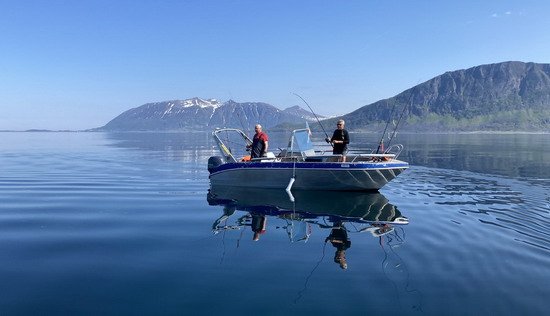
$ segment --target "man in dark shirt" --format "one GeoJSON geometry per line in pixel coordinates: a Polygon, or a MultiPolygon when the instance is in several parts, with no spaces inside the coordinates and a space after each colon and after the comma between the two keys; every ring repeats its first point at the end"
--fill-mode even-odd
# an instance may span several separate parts
{"type": "Polygon", "coordinates": [[[262,131],[262,127],[259,123],[255,127],[255,135],[254,135],[252,144],[250,145],[251,151],[251,158],[257,158],[264,157],[268,149],[268,138],[267,134],[262,131]]]}
{"type": "MultiPolygon", "coordinates": [[[[333,147],[333,154],[345,155],[347,151],[347,146],[350,140],[348,131],[344,129],[345,124],[345,120],[338,120],[337,124],[337,128],[334,132],[332,138],[326,138],[327,143],[332,143],[333,147]]],[[[345,156],[343,156],[341,161],[345,161],[345,156]]]]}

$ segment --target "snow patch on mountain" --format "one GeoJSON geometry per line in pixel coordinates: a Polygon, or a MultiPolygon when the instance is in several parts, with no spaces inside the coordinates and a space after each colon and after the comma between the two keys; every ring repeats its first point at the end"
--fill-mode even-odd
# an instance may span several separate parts
{"type": "Polygon", "coordinates": [[[169,115],[181,113],[185,111],[185,109],[195,107],[196,109],[200,108],[204,109],[207,108],[211,108],[213,113],[221,104],[215,99],[209,99],[205,100],[200,98],[195,97],[190,99],[182,100],[177,100],[165,102],[157,103],[156,104],[166,103],[165,108],[161,116],[162,117],[169,115]]]}
{"type": "Polygon", "coordinates": [[[183,100],[183,107],[188,107],[197,106],[203,108],[211,107],[215,109],[216,108],[220,107],[220,103],[215,99],[209,99],[205,100],[200,98],[195,97],[195,98],[183,100]]]}

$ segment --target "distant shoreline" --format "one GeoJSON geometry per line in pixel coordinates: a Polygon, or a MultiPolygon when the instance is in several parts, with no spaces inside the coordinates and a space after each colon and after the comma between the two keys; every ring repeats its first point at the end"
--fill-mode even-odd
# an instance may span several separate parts
{"type": "Polygon", "coordinates": [[[29,130],[0,130],[0,132],[4,132],[21,133],[52,133],[71,132],[83,132],[85,131],[73,130],[48,130],[36,129],[33,129],[29,130]]]}
{"type": "MultiPolygon", "coordinates": [[[[166,130],[122,131],[73,130],[50,130],[33,129],[29,130],[0,130],[0,133],[191,133],[189,132],[196,133],[210,132],[213,130],[166,130]]],[[[431,134],[437,135],[456,134],[466,135],[469,134],[491,134],[498,135],[496,134],[508,135],[515,134],[538,135],[550,134],[550,132],[542,131],[432,131],[434,132],[426,131],[418,132],[406,131],[397,133],[402,134],[416,135],[431,134]]],[[[350,130],[349,132],[353,134],[358,134],[362,133],[367,134],[381,134],[381,132],[375,131],[358,131],[350,130]]],[[[272,133],[286,132],[282,130],[273,130],[272,133]]],[[[321,131],[313,131],[317,133],[321,131]]]]}

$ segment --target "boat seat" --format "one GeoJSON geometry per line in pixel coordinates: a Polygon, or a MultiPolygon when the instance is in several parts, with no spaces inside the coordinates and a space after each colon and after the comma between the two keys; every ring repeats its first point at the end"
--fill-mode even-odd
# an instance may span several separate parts
{"type": "Polygon", "coordinates": [[[277,158],[274,154],[273,152],[267,152],[265,155],[265,156],[258,158],[253,158],[248,161],[253,161],[258,162],[256,161],[264,162],[268,162],[273,161],[277,158]]]}
{"type": "Polygon", "coordinates": [[[306,157],[316,156],[315,150],[313,149],[308,149],[310,150],[306,150],[302,152],[303,156],[306,157]]]}

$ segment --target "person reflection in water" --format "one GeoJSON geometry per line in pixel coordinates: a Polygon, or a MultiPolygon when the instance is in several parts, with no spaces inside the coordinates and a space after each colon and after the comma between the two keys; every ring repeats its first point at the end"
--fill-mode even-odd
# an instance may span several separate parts
{"type": "Polygon", "coordinates": [[[347,269],[347,264],[345,255],[345,251],[351,246],[351,241],[348,239],[347,232],[341,221],[339,221],[334,223],[330,235],[326,238],[325,242],[330,241],[332,245],[336,248],[334,259],[334,262],[339,264],[342,269],[347,269]]]}
{"type": "Polygon", "coordinates": [[[253,232],[254,233],[253,238],[254,241],[258,241],[260,237],[260,235],[265,233],[266,231],[266,216],[262,214],[252,213],[251,214],[252,218],[251,223],[251,228],[253,232]]]}

